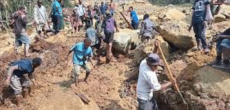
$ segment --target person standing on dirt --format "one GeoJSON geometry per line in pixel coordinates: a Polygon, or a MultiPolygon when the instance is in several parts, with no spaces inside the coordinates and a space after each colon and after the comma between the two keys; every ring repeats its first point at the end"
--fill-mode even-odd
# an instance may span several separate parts
{"type": "Polygon", "coordinates": [[[193,28],[195,34],[198,50],[201,50],[203,48],[205,53],[209,53],[210,50],[209,49],[207,45],[206,40],[205,34],[207,22],[206,15],[207,11],[207,7],[210,3],[209,0],[195,0],[195,1],[194,5],[192,9],[193,9],[192,20],[188,30],[190,31],[193,28]],[[201,49],[201,45],[202,43],[202,47],[201,49]]]}
{"type": "Polygon", "coordinates": [[[34,16],[35,22],[37,27],[36,27],[38,34],[38,35],[40,38],[44,38],[44,35],[42,35],[42,31],[45,26],[49,24],[47,24],[48,18],[48,14],[47,16],[46,8],[43,6],[41,1],[39,0],[37,2],[37,4],[34,9],[34,16]]]}
{"type": "Polygon", "coordinates": [[[142,22],[141,27],[140,33],[141,35],[141,40],[143,43],[146,39],[148,42],[150,38],[151,39],[155,37],[155,33],[157,33],[155,30],[155,24],[149,19],[149,15],[147,14],[145,14],[143,18],[144,21],[142,22]]]}
{"type": "Polygon", "coordinates": [[[105,13],[108,8],[108,7],[102,0],[100,8],[101,14],[105,16],[105,13]]]}
{"type": "Polygon", "coordinates": [[[109,8],[108,9],[110,12],[111,16],[113,16],[115,12],[115,3],[114,5],[113,0],[110,0],[109,8]]]}
{"type": "Polygon", "coordinates": [[[83,41],[85,42],[80,42],[73,46],[70,50],[67,56],[67,60],[69,55],[69,54],[73,52],[74,52],[72,61],[73,61],[74,67],[73,76],[74,74],[75,84],[76,87],[79,81],[78,77],[79,77],[81,67],[85,69],[86,71],[86,75],[84,81],[87,82],[87,79],[91,71],[91,69],[87,63],[87,60],[91,62],[92,60],[93,54],[91,46],[90,48],[91,42],[92,41],[88,38],[87,38],[83,41]]]}
{"type": "Polygon", "coordinates": [[[14,91],[15,96],[16,94],[16,103],[19,108],[23,107],[21,106],[22,96],[22,92],[24,92],[24,98],[26,98],[28,94],[31,90],[30,85],[31,87],[31,81],[36,87],[35,79],[34,81],[33,73],[35,69],[36,68],[41,65],[42,61],[41,58],[35,58],[32,60],[28,59],[16,61],[11,63],[9,66],[7,76],[7,78],[5,83],[8,87],[10,84],[10,86],[14,91]]]}
{"type": "Polygon", "coordinates": [[[62,13],[62,9],[61,4],[60,4],[62,0],[55,0],[52,5],[52,10],[50,16],[51,14],[53,25],[53,27],[55,31],[55,34],[58,34],[60,31],[62,24],[62,18],[63,14],[62,13]]]}
{"type": "Polygon", "coordinates": [[[216,40],[217,44],[216,42],[217,55],[215,65],[214,63],[213,67],[225,69],[230,69],[230,61],[229,63],[230,56],[229,58],[230,52],[230,28],[228,28],[228,29],[224,31],[224,32],[219,35],[218,34],[216,40]],[[222,58],[223,60],[223,66],[222,63],[222,58]]]}
{"type": "Polygon", "coordinates": [[[113,57],[112,52],[112,46],[114,35],[115,29],[116,27],[116,31],[119,32],[115,19],[111,16],[109,11],[106,11],[106,17],[103,22],[102,27],[104,29],[104,33],[105,37],[104,41],[107,45],[107,62],[111,61],[112,57],[113,57]]]}
{"type": "Polygon", "coordinates": [[[136,13],[136,11],[134,11],[132,6],[130,7],[129,8],[130,16],[131,20],[131,24],[134,30],[137,30],[138,28],[139,22],[138,17],[136,13]]]}
{"type": "MultiPolygon", "coordinates": [[[[162,84],[161,85],[158,81],[156,73],[157,69],[157,68],[160,64],[160,60],[159,56],[155,53],[151,53],[152,54],[149,54],[147,59],[142,60],[142,61],[139,68],[139,75],[137,85],[137,96],[138,106],[138,110],[158,110],[158,107],[153,95],[154,90],[155,91],[158,91],[162,89],[162,90],[167,88],[173,84],[171,82],[167,82],[162,84]]],[[[155,52],[157,51],[158,44],[156,44],[155,52]]]]}
{"type": "MultiPolygon", "coordinates": [[[[79,0],[79,3],[77,8],[78,12],[78,14],[82,23],[83,26],[84,24],[84,16],[86,11],[85,10],[85,6],[82,4],[82,0],[79,0]]],[[[79,30],[77,31],[80,31],[80,27],[79,30]]]]}
{"type": "Polygon", "coordinates": [[[18,54],[18,46],[21,46],[22,44],[26,45],[24,47],[24,55],[27,57],[31,55],[29,53],[30,41],[27,34],[26,30],[26,26],[28,22],[27,11],[26,7],[19,7],[19,10],[13,14],[14,22],[14,27],[13,31],[15,34],[15,46],[14,44],[15,53],[18,54]]]}
{"type": "Polygon", "coordinates": [[[94,54],[95,50],[94,52],[95,48],[98,49],[100,49],[100,46],[98,38],[96,35],[97,32],[96,31],[93,27],[92,23],[91,25],[87,25],[86,28],[87,28],[86,33],[86,38],[92,39],[91,40],[91,45],[90,45],[94,54]]]}
{"type": "Polygon", "coordinates": [[[92,25],[93,25],[93,11],[90,5],[87,7],[87,10],[85,14],[84,19],[86,27],[85,27],[87,30],[87,26],[92,25]]]}

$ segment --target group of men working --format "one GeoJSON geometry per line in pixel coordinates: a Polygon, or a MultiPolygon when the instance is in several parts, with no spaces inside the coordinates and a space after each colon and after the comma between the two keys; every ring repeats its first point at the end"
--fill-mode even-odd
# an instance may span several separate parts
{"type": "MultiPolygon", "coordinates": [[[[112,45],[115,29],[118,31],[117,25],[115,20],[113,17],[115,10],[115,6],[111,0],[110,9],[103,1],[100,7],[96,6],[95,5],[93,10],[89,5],[87,12],[84,6],[80,0],[79,0],[79,4],[73,9],[73,14],[70,20],[74,30],[78,32],[80,27],[85,23],[86,31],[86,37],[84,41],[75,44],[70,50],[66,59],[73,51],[73,56],[72,60],[74,65],[74,72],[75,85],[79,84],[79,79],[80,69],[83,68],[86,70],[86,75],[84,81],[86,82],[91,70],[88,64],[87,66],[87,61],[92,62],[93,53],[92,48],[100,48],[100,43],[102,39],[107,45],[107,60],[110,61],[112,56],[112,45]],[[95,26],[95,30],[93,27],[93,21],[94,17],[97,20],[95,26]],[[96,16],[93,15],[94,12],[96,16]]],[[[157,68],[160,64],[160,59],[156,52],[159,45],[160,44],[156,43],[154,53],[149,54],[148,58],[143,60],[140,65],[139,72],[137,87],[137,98],[139,104],[138,109],[141,110],[158,110],[157,104],[153,96],[153,91],[157,91],[168,87],[173,84],[169,82],[163,84],[159,84],[156,73],[157,68]]],[[[32,60],[22,60],[13,62],[9,65],[6,83],[6,85],[10,85],[15,92],[17,105],[20,107],[22,105],[20,104],[22,97],[22,91],[28,92],[31,84],[30,81],[36,84],[33,78],[33,72],[35,68],[41,65],[42,60],[40,58],[36,58],[32,60]]],[[[193,10],[192,22],[189,31],[193,27],[194,32],[197,40],[197,45],[199,49],[201,43],[204,50],[207,54],[209,52],[205,38],[206,14],[206,9],[210,2],[205,0],[196,0],[193,7],[194,11],[193,10]]],[[[15,50],[17,53],[17,47],[20,45],[25,44],[25,56],[29,56],[28,50],[29,48],[29,40],[27,36],[26,29],[27,20],[26,11],[26,7],[19,7],[18,11],[13,14],[13,18],[15,19],[14,25],[15,41],[15,50]]],[[[225,31],[217,37],[217,47],[218,51],[217,60],[217,64],[221,64],[223,54],[224,67],[229,66],[229,55],[228,51],[230,48],[230,28],[225,31]]],[[[39,0],[38,3],[35,7],[34,12],[34,16],[35,22],[38,28],[38,34],[42,36],[41,32],[44,27],[48,26],[48,16],[45,8],[39,0]]],[[[154,38],[155,26],[153,22],[149,19],[149,15],[145,13],[143,21],[141,24],[140,34],[142,35],[141,40],[144,41],[149,39],[154,38]]],[[[62,12],[61,6],[60,4],[61,0],[55,1],[52,5],[51,17],[53,22],[54,33],[57,34],[60,30],[61,26],[62,12]]],[[[131,24],[134,30],[138,28],[139,21],[136,13],[131,6],[129,9],[131,20],[131,24]]]]}

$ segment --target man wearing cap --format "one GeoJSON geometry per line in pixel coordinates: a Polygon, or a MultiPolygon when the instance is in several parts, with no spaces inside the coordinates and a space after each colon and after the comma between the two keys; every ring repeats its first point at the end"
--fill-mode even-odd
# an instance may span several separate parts
{"type": "Polygon", "coordinates": [[[79,81],[78,79],[80,72],[81,67],[85,69],[86,71],[86,75],[84,81],[87,82],[87,79],[91,71],[90,67],[89,66],[88,64],[87,66],[87,60],[91,62],[92,61],[92,57],[93,55],[92,50],[90,46],[91,44],[91,40],[88,38],[87,38],[83,41],[85,42],[80,42],[74,45],[70,50],[67,56],[67,60],[69,55],[69,54],[73,52],[74,52],[72,62],[73,60],[74,68],[73,73],[75,81],[75,85],[76,87],[79,81]]]}
{"type": "Polygon", "coordinates": [[[40,38],[44,38],[44,37],[41,32],[42,32],[42,28],[46,27],[44,26],[47,25],[48,17],[46,10],[47,9],[43,6],[41,1],[39,0],[37,2],[37,4],[34,9],[34,17],[37,28],[36,27],[39,36],[40,38]]]}
{"type": "MultiPolygon", "coordinates": [[[[167,88],[169,86],[173,83],[169,82],[162,84],[159,83],[157,77],[156,72],[158,64],[159,66],[160,64],[160,60],[159,56],[155,53],[150,53],[152,54],[149,54],[148,58],[143,60],[140,65],[139,70],[139,75],[137,85],[137,99],[139,104],[138,109],[139,110],[158,110],[158,107],[156,102],[153,96],[153,92],[156,91],[167,88]]],[[[156,51],[156,48],[155,49],[156,51]]]]}

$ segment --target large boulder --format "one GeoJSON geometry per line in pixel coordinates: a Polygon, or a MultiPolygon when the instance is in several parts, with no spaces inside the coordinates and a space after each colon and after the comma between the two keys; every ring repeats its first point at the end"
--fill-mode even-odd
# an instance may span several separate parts
{"type": "Polygon", "coordinates": [[[219,14],[214,17],[214,22],[217,23],[221,22],[226,21],[226,16],[222,15],[223,14],[219,14]]]}
{"type": "Polygon", "coordinates": [[[140,40],[138,34],[139,30],[121,29],[123,30],[120,30],[120,32],[115,33],[114,37],[113,48],[117,51],[123,52],[127,52],[131,47],[131,46],[135,46],[139,45],[141,41],[140,40]]]}
{"type": "Polygon", "coordinates": [[[160,34],[164,39],[165,40],[170,43],[171,43],[176,47],[180,49],[187,50],[193,47],[194,45],[195,47],[195,37],[193,37],[194,35],[190,32],[187,31],[188,26],[189,25],[183,22],[173,21],[165,21],[167,22],[162,22],[161,24],[156,27],[160,34]]]}
{"type": "Polygon", "coordinates": [[[166,13],[165,15],[166,19],[173,20],[178,20],[179,21],[185,19],[186,15],[182,12],[175,9],[169,9],[166,13]]]}

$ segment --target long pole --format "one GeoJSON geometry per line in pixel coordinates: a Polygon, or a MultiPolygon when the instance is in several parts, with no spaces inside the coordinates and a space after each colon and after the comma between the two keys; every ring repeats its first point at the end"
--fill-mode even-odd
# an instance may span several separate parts
{"type": "Polygon", "coordinates": [[[168,63],[166,60],[162,50],[160,46],[159,45],[159,50],[161,55],[163,59],[163,61],[165,64],[167,70],[167,74],[168,78],[174,85],[175,90],[178,92],[184,104],[186,104],[188,108],[188,105],[183,97],[181,93],[177,84],[176,80],[172,80],[174,79],[171,71],[169,68],[168,63]]]}

